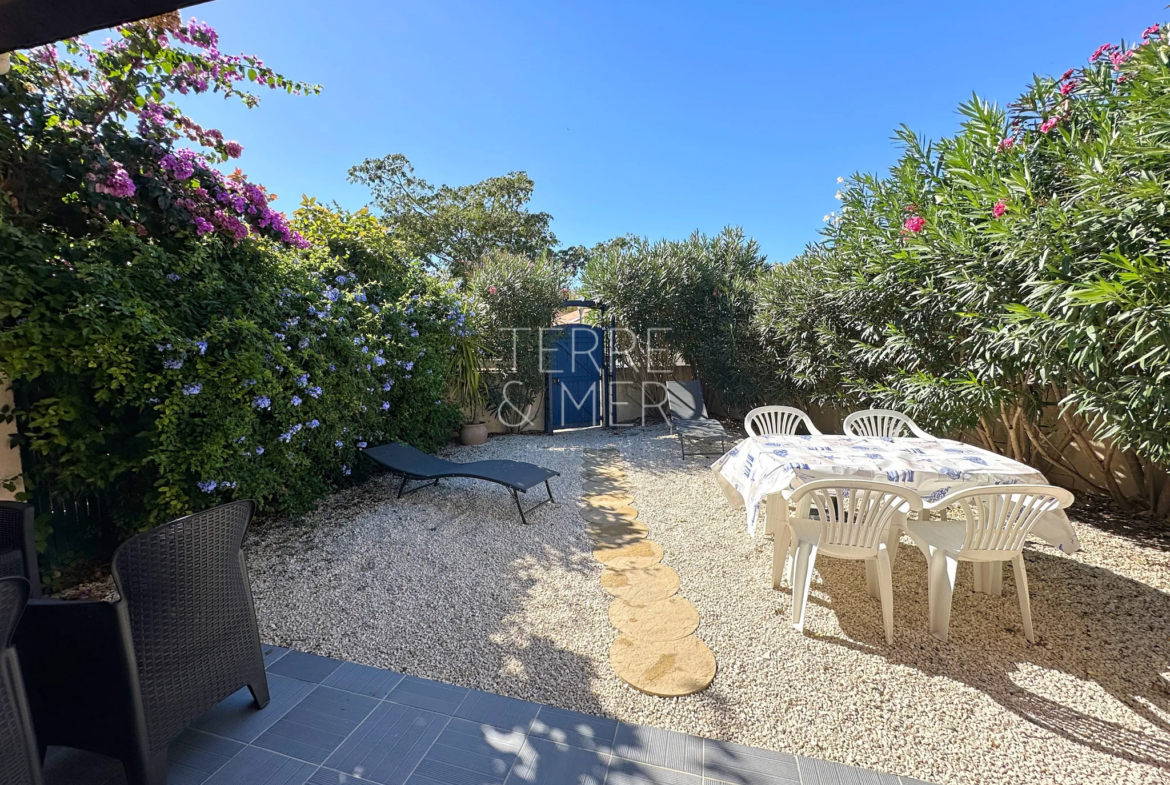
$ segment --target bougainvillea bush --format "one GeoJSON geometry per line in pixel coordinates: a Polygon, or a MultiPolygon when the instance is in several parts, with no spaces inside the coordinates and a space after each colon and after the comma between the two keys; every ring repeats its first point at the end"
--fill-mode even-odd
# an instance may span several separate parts
{"type": "Polygon", "coordinates": [[[456,299],[404,254],[370,214],[334,212],[308,200],[291,220],[272,208],[273,196],[238,171],[224,175],[218,166],[239,155],[240,145],[188,119],[169,98],[212,90],[255,104],[246,84],[306,94],[317,88],[286,80],[252,57],[221,54],[214,30],[193,21],[172,31],[131,24],[98,52],[78,41],[13,55],[13,68],[0,85],[0,373],[12,383],[18,408],[4,413],[18,422],[29,488],[50,487],[61,497],[103,491],[122,535],[232,498],[254,498],[274,510],[300,510],[331,488],[369,470],[356,451],[367,445],[397,437],[428,447],[448,435],[459,414],[441,399],[450,344],[465,330],[456,299]]]}
{"type": "Polygon", "coordinates": [[[1170,48],[1164,28],[1154,25],[1133,45],[1104,45],[1088,57],[1088,64],[1054,77],[1039,77],[1025,94],[1005,110],[975,98],[959,108],[965,119],[960,133],[930,145],[903,128],[904,155],[885,177],[857,175],[841,182],[839,212],[829,216],[824,240],[788,265],[775,268],[761,280],[756,325],[766,336],[777,377],[797,398],[853,407],[870,403],[906,411],[940,433],[966,430],[1028,464],[1058,468],[1119,501],[1170,513],[1170,241],[1170,156],[1170,48]],[[1115,471],[1133,477],[1136,494],[1115,482],[1115,471]],[[1069,460],[1074,453],[1097,463],[1086,473],[1084,461],[1069,460]]]}

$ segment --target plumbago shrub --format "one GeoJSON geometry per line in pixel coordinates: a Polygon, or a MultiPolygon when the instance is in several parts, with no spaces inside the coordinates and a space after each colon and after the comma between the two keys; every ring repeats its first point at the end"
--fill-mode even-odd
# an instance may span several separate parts
{"type": "Polygon", "coordinates": [[[487,252],[479,261],[467,263],[462,292],[475,330],[481,336],[483,350],[490,359],[483,375],[487,390],[486,406],[500,416],[501,421],[518,429],[532,416],[545,391],[545,376],[556,335],[551,330],[556,315],[569,293],[570,271],[555,255],[546,252],[531,257],[500,250],[487,252]]]}
{"type": "Polygon", "coordinates": [[[1053,78],[1040,76],[1022,97],[1004,110],[974,98],[959,108],[965,119],[959,134],[930,145],[902,129],[903,157],[885,176],[856,175],[841,184],[841,212],[830,216],[823,241],[789,264],[772,270],[760,281],[756,324],[765,335],[779,381],[798,398],[848,405],[874,404],[899,409],[941,432],[966,430],[1021,461],[1060,469],[1119,501],[1170,514],[1170,266],[1170,160],[1163,154],[1170,140],[1170,50],[1163,26],[1153,25],[1132,45],[1102,45],[1086,64],[1053,78]],[[1090,473],[1069,458],[1074,452],[1097,463],[1090,473]],[[1135,488],[1122,489],[1114,473],[1131,476],[1135,488]],[[1107,442],[1103,452],[1092,448],[1093,439],[1107,442]]]}
{"type": "Polygon", "coordinates": [[[728,227],[715,237],[696,233],[684,241],[650,241],[636,237],[610,243],[592,254],[583,271],[582,286],[587,295],[610,306],[624,326],[634,332],[642,343],[653,342],[653,365],[660,368],[668,364],[659,350],[664,346],[685,359],[705,385],[715,391],[728,408],[745,411],[769,397],[771,376],[762,365],[763,352],[752,321],[755,304],[755,281],[768,267],[756,241],[746,238],[742,229],[728,227]],[[649,338],[647,331],[666,329],[649,338]]]}
{"type": "Polygon", "coordinates": [[[164,101],[169,94],[215,90],[255,103],[240,87],[248,81],[298,92],[314,90],[271,73],[257,58],[222,56],[211,29],[193,22],[170,32],[133,25],[98,53],[70,41],[63,61],[50,49],[15,55],[12,71],[0,79],[0,164],[5,198],[0,204],[0,372],[15,388],[18,408],[2,413],[16,420],[29,463],[24,479],[33,491],[41,484],[64,496],[102,491],[111,499],[120,535],[223,501],[251,497],[280,510],[301,510],[330,488],[367,470],[357,450],[396,437],[429,447],[446,437],[459,414],[442,400],[447,352],[464,327],[455,294],[433,283],[368,213],[333,212],[308,200],[291,222],[270,207],[273,197],[238,172],[223,177],[213,165],[239,153],[218,131],[201,128],[164,101]],[[198,152],[175,146],[183,138],[200,146],[198,152]]]}

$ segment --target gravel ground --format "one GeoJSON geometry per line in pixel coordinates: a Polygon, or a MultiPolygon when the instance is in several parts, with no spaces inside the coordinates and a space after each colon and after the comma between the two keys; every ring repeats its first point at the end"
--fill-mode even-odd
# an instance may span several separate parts
{"type": "Polygon", "coordinates": [[[246,548],[265,641],[580,711],[956,785],[974,783],[1165,783],[1170,781],[1170,546],[1156,526],[1090,506],[1072,509],[1072,517],[1084,549],[1071,557],[1037,542],[1026,550],[1038,646],[1024,641],[1010,568],[1005,573],[1003,597],[973,594],[970,565],[961,565],[947,645],[928,634],[925,560],[905,539],[894,568],[895,645],[884,645],[879,602],[866,597],[863,563],[819,559],[803,636],[792,630],[790,592],[770,589],[771,540],[746,536],[742,511],[731,510],[709,472],[710,457],[681,459],[676,440],[661,426],[615,432],[588,430],[555,435],[495,437],[485,446],[449,450],[455,460],[506,458],[535,462],[563,473],[552,482],[558,505],[541,508],[524,528],[507,491],[496,485],[455,479],[396,501],[394,480],[383,476],[331,497],[304,521],[272,521],[252,532],[246,548]],[[616,631],[608,624],[608,604],[578,509],[582,447],[620,447],[639,512],[702,618],[697,633],[714,651],[720,669],[710,689],[678,700],[649,697],[621,684],[607,661],[616,631]]]}

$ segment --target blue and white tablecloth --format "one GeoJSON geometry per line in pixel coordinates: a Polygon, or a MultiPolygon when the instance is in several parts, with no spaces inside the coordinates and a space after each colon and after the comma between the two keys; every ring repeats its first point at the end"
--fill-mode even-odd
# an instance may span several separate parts
{"type": "MultiPolygon", "coordinates": [[[[732,507],[746,506],[748,533],[754,535],[761,505],[766,495],[779,491],[786,496],[805,482],[848,476],[858,479],[886,481],[911,488],[929,503],[952,493],[979,485],[1048,484],[1043,474],[1031,467],[968,444],[944,439],[860,437],[839,435],[795,436],[753,436],[739,443],[711,466],[719,483],[732,507]]],[[[1078,551],[1081,545],[1064,511],[1050,512],[1038,520],[1031,533],[1066,552],[1078,551]]]]}

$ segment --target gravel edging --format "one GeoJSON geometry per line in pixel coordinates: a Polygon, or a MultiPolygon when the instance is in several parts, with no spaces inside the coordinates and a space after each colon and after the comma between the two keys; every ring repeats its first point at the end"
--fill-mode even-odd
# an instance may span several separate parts
{"type": "Polygon", "coordinates": [[[552,483],[557,505],[542,507],[524,527],[505,488],[459,478],[396,501],[394,480],[386,475],[332,496],[303,522],[273,522],[253,532],[245,545],[263,637],[266,641],[550,705],[944,783],[1163,783],[1170,780],[1170,555],[1163,549],[1087,525],[1071,514],[1084,550],[1070,556],[1036,542],[1026,552],[1038,646],[1024,641],[1010,568],[1000,597],[972,594],[970,565],[960,566],[948,644],[938,643],[927,631],[925,560],[905,539],[894,567],[895,646],[885,646],[878,602],[867,597],[862,563],[819,558],[802,637],[789,625],[790,593],[770,588],[771,540],[746,535],[742,510],[731,510],[707,468],[714,458],[680,458],[676,439],[658,426],[616,431],[592,429],[547,436],[497,436],[481,447],[450,449],[453,460],[505,458],[534,462],[562,472],[552,483]],[[583,447],[619,447],[637,507],[702,618],[698,633],[716,655],[720,672],[705,693],[674,699],[650,698],[621,683],[608,666],[610,597],[598,586],[600,571],[577,510],[583,447]]]}

